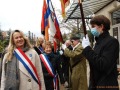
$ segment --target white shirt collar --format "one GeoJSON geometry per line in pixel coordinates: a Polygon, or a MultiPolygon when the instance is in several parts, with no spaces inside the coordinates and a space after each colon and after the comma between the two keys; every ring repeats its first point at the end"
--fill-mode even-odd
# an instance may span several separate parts
{"type": "Polygon", "coordinates": [[[79,42],[74,48],[73,46],[73,50],[80,44],[79,42]]]}

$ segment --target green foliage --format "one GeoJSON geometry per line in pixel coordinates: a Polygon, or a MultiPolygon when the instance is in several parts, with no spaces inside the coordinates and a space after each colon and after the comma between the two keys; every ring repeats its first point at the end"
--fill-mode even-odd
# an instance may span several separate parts
{"type": "Polygon", "coordinates": [[[0,41],[0,52],[2,52],[4,47],[3,48],[3,44],[1,40],[0,41]]]}
{"type": "Polygon", "coordinates": [[[2,40],[4,41],[0,40],[0,52],[3,52],[4,48],[7,46],[9,41],[7,40],[2,40]]]}

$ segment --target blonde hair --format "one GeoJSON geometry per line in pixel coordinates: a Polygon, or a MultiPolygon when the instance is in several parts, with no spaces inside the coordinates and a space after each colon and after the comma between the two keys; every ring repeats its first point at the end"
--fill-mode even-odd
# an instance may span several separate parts
{"type": "Polygon", "coordinates": [[[27,46],[28,48],[32,48],[32,47],[27,37],[19,30],[15,30],[11,33],[8,47],[7,56],[7,60],[10,61],[11,61],[12,55],[13,57],[13,52],[15,48],[15,45],[13,39],[13,34],[16,32],[20,33],[25,41],[24,46],[27,46]]]}
{"type": "Polygon", "coordinates": [[[40,37],[41,38],[38,38],[36,42],[36,46],[39,47],[41,45],[42,45],[43,42],[44,44],[44,39],[40,37]],[[42,43],[40,42],[42,41],[42,43]]]}

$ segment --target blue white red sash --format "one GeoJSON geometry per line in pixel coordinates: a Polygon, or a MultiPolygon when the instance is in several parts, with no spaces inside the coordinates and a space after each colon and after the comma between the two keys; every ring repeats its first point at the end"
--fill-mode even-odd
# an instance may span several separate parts
{"type": "Polygon", "coordinates": [[[54,90],[58,90],[58,80],[57,73],[56,75],[53,67],[47,56],[48,55],[40,54],[40,57],[42,61],[48,72],[53,78],[54,90]]]}
{"type": "Polygon", "coordinates": [[[32,77],[39,85],[39,89],[41,90],[40,80],[38,76],[38,74],[36,68],[31,61],[23,51],[19,48],[18,48],[14,50],[14,53],[16,57],[23,65],[32,77]]]}
{"type": "Polygon", "coordinates": [[[43,53],[44,51],[42,47],[37,47],[40,52],[43,53]]]}
{"type": "Polygon", "coordinates": [[[42,47],[41,47],[39,47],[39,49],[41,52],[42,54],[44,51],[42,47]]]}

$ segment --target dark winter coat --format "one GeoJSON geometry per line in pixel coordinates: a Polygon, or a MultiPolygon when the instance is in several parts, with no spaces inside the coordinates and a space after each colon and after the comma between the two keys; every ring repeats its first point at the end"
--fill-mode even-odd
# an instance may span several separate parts
{"type": "MultiPolygon", "coordinates": [[[[56,74],[58,74],[60,79],[61,84],[65,83],[64,82],[64,79],[62,73],[63,75],[62,70],[62,69],[60,65],[61,65],[60,62],[59,58],[60,60],[59,56],[52,53],[50,54],[47,55],[47,56],[53,67],[56,74]]],[[[42,61],[42,66],[44,79],[46,88],[46,90],[54,90],[53,83],[53,78],[48,72],[45,66],[44,67],[44,63],[42,61]]],[[[47,53],[42,53],[45,54],[47,53]]],[[[58,86],[59,86],[59,85],[58,84],[58,86]]]]}
{"type": "Polygon", "coordinates": [[[38,54],[39,55],[43,53],[45,51],[41,48],[43,47],[37,47],[35,46],[33,47],[34,49],[38,54]]]}
{"type": "Polygon", "coordinates": [[[90,71],[90,83],[89,90],[118,90],[119,88],[118,89],[117,73],[117,60],[119,57],[119,45],[118,40],[114,38],[109,35],[109,32],[105,32],[102,34],[97,38],[94,39],[96,39],[96,43],[93,51],[90,46],[88,46],[83,50],[83,54],[87,59],[89,61],[91,73],[90,71]]]}
{"type": "MultiPolygon", "coordinates": [[[[65,81],[69,82],[69,68],[71,70],[70,66],[70,62],[68,61],[70,61],[70,57],[68,57],[63,54],[62,56],[61,54],[62,63],[62,67],[65,81]]],[[[72,50],[73,49],[71,45],[70,44],[67,48],[70,50],[72,50]]],[[[64,51],[63,50],[63,52],[64,52],[64,51]]]]}

